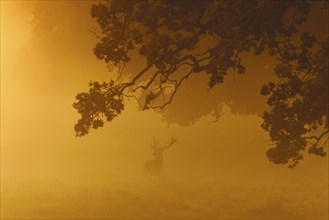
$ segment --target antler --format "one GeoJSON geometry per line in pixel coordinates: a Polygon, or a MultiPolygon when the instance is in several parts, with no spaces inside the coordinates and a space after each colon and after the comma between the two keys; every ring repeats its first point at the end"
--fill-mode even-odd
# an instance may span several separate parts
{"type": "Polygon", "coordinates": [[[157,149],[156,145],[159,143],[159,139],[158,139],[155,137],[153,137],[153,142],[152,149],[155,149],[153,150],[157,149]]]}
{"type": "Polygon", "coordinates": [[[173,144],[177,142],[177,138],[173,137],[172,136],[171,142],[169,144],[165,144],[163,148],[160,149],[163,150],[168,148],[173,145],[173,144]]]}

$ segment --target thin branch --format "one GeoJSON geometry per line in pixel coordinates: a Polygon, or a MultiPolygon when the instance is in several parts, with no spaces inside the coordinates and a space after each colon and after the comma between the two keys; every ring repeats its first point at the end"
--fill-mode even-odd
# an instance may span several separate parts
{"type": "Polygon", "coordinates": [[[135,99],[140,108],[142,109],[142,108],[139,102],[137,97],[133,95],[131,95],[121,94],[129,100],[127,101],[131,100],[128,98],[132,98],[135,99]]]}
{"type": "Polygon", "coordinates": [[[314,143],[312,143],[314,146],[318,144],[325,135],[329,133],[329,129],[328,129],[322,133],[318,136],[314,136],[304,137],[304,139],[314,139],[317,141],[314,143]]]}
{"type": "Polygon", "coordinates": [[[218,122],[218,121],[222,114],[219,112],[218,107],[216,107],[218,108],[214,110],[214,112],[215,120],[208,123],[208,125],[210,125],[214,123],[218,122]]]}
{"type": "Polygon", "coordinates": [[[95,31],[93,31],[89,29],[87,30],[92,33],[93,35],[94,33],[94,36],[98,39],[102,39],[103,37],[97,34],[95,29],[95,31]]]}
{"type": "MultiPolygon", "coordinates": [[[[325,140],[321,146],[321,148],[324,148],[326,144],[327,144],[329,140],[329,135],[326,140],[325,140]]],[[[329,145],[326,146],[329,147],[329,145]]]]}
{"type": "MultiPolygon", "coordinates": [[[[165,58],[163,57],[161,57],[157,59],[152,63],[151,63],[148,65],[133,78],[130,82],[124,83],[120,85],[120,91],[123,92],[126,88],[131,86],[135,84],[137,80],[147,72],[154,64],[163,59],[165,58]]],[[[202,27],[201,27],[199,31],[192,36],[188,41],[181,45],[175,50],[170,53],[169,55],[173,56],[173,55],[177,54],[183,50],[191,46],[191,44],[197,41],[198,37],[206,31],[206,27],[204,26],[202,27]]],[[[197,61],[196,58],[191,55],[187,57],[193,60],[191,61],[197,61]]]]}
{"type": "Polygon", "coordinates": [[[141,89],[145,90],[148,89],[151,84],[153,83],[157,76],[160,72],[158,70],[152,77],[149,81],[145,86],[141,85],[143,86],[139,86],[134,89],[133,90],[134,93],[137,89],[141,89]]]}
{"type": "Polygon", "coordinates": [[[150,69],[153,65],[153,63],[152,63],[147,66],[134,77],[130,82],[121,84],[121,88],[120,89],[122,93],[126,88],[131,86],[135,84],[138,79],[150,69]]]}
{"type": "Polygon", "coordinates": [[[210,125],[214,123],[218,122],[219,119],[220,118],[216,116],[215,120],[208,123],[208,125],[210,125]]]}
{"type": "Polygon", "coordinates": [[[174,90],[168,101],[169,102],[167,102],[162,105],[152,107],[153,109],[160,108],[158,109],[163,110],[167,105],[171,104],[172,101],[175,95],[183,80],[188,79],[189,76],[193,73],[193,69],[191,69],[186,75],[179,80],[176,84],[174,88],[174,90]]]}
{"type": "Polygon", "coordinates": [[[203,52],[198,54],[194,54],[197,56],[202,56],[208,53],[209,52],[209,48],[207,49],[203,52]]]}
{"type": "Polygon", "coordinates": [[[293,15],[290,23],[289,28],[290,30],[292,28],[295,21],[295,19],[298,13],[298,9],[296,9],[293,15]]]}

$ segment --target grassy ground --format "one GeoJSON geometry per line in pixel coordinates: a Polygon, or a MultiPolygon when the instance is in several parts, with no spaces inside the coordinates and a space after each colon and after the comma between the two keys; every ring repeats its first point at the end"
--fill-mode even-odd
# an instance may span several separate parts
{"type": "Polygon", "coordinates": [[[1,218],[6,219],[15,219],[19,218],[34,219],[59,219],[63,218],[80,219],[95,219],[99,218],[112,219],[123,219],[127,218],[142,219],[262,219],[328,219],[328,184],[302,184],[298,185],[284,184],[279,185],[267,184],[249,184],[237,183],[231,184],[223,181],[175,180],[154,179],[152,180],[142,180],[128,183],[124,181],[83,183],[73,185],[57,182],[32,181],[21,184],[14,184],[2,188],[1,200],[1,218]]]}

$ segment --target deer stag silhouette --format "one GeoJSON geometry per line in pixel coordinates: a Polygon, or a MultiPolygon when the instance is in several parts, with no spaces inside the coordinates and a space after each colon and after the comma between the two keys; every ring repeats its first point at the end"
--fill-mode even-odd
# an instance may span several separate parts
{"type": "Polygon", "coordinates": [[[151,176],[156,175],[154,174],[160,175],[162,170],[163,164],[163,150],[167,149],[177,142],[177,139],[173,137],[172,138],[170,142],[171,143],[164,144],[164,146],[162,147],[157,146],[159,143],[159,139],[153,138],[153,143],[152,148],[154,152],[153,154],[154,158],[155,159],[151,160],[146,161],[144,165],[145,173],[146,176],[151,176]]]}

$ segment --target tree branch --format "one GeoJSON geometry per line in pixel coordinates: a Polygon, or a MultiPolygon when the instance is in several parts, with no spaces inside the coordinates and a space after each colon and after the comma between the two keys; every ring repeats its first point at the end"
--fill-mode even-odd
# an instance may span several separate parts
{"type": "Polygon", "coordinates": [[[329,133],[329,129],[328,129],[322,133],[318,136],[314,136],[304,137],[304,139],[315,139],[316,141],[316,142],[311,144],[316,145],[317,145],[325,135],[329,133]]]}
{"type": "Polygon", "coordinates": [[[137,89],[141,89],[145,90],[148,89],[151,84],[153,83],[157,76],[160,72],[158,70],[152,77],[149,81],[145,86],[141,85],[143,86],[139,86],[134,89],[133,90],[134,93],[137,89]]]}
{"type": "Polygon", "coordinates": [[[187,79],[193,72],[193,69],[191,69],[188,73],[179,80],[176,84],[174,88],[174,90],[170,97],[170,98],[167,102],[162,105],[151,107],[151,108],[155,109],[160,108],[158,109],[162,110],[168,105],[172,102],[173,98],[175,95],[183,80],[187,79]]]}
{"type": "Polygon", "coordinates": [[[94,35],[97,39],[101,39],[105,36],[101,36],[97,34],[96,30],[94,31],[93,31],[89,29],[87,30],[92,33],[93,35],[94,33],[94,35]]]}

